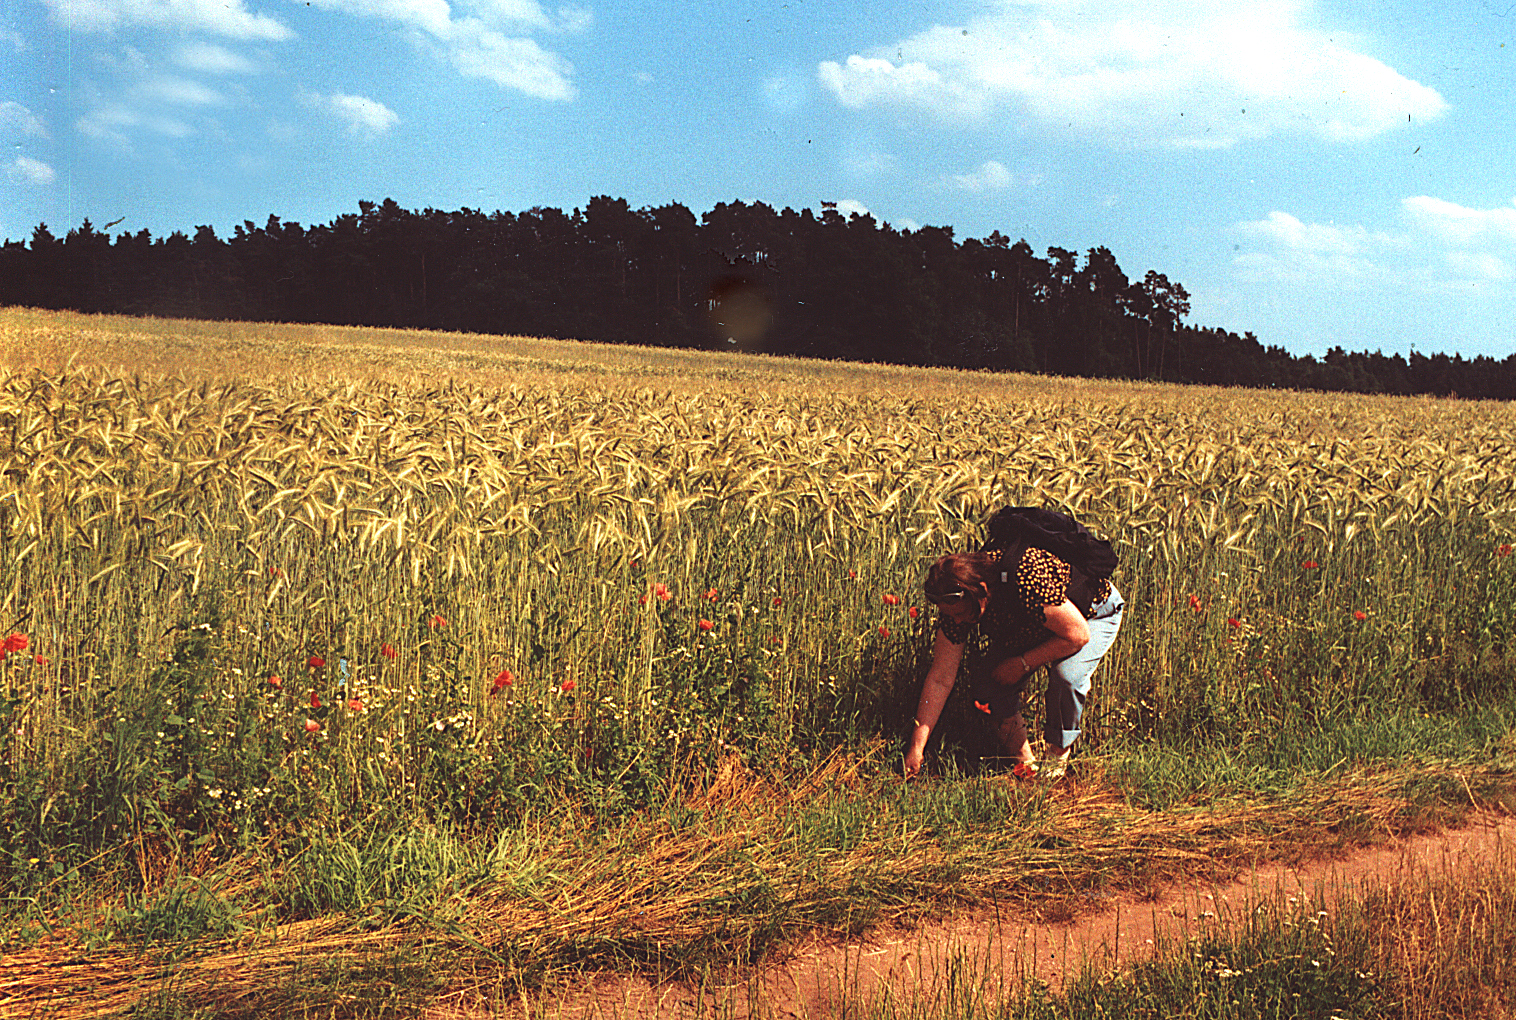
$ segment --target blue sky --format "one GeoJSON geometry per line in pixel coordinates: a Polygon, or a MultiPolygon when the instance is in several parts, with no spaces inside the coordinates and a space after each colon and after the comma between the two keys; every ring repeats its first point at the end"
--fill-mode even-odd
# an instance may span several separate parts
{"type": "Polygon", "coordinates": [[[1191,323],[1249,332],[1298,354],[1346,349],[1510,355],[1516,344],[1516,0],[1429,5],[1391,0],[1037,0],[1025,3],[934,0],[890,7],[825,0],[548,4],[522,0],[10,0],[0,14],[1,237],[25,240],[40,221],[60,235],[83,220],[158,236],[208,223],[224,238],[243,220],[319,223],[388,197],[411,209],[581,207],[595,194],[626,198],[635,208],[680,201],[698,214],[732,199],[800,209],[831,200],[901,228],[950,224],[960,239],[1000,231],[1036,249],[1109,247],[1130,278],[1156,268],[1192,292],[1191,323]]]}

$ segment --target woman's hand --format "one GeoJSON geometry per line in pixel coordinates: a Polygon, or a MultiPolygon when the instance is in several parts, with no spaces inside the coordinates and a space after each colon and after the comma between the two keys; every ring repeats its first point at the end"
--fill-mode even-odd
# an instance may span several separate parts
{"type": "Polygon", "coordinates": [[[913,745],[905,754],[903,773],[904,778],[908,780],[916,777],[922,768],[924,757],[924,749],[913,745]]]}

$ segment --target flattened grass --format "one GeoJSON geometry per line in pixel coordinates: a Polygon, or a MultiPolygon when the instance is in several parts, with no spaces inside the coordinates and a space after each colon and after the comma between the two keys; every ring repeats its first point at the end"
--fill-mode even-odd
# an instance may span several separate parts
{"type": "MultiPolygon", "coordinates": [[[[1003,775],[946,778],[909,785],[840,756],[790,788],[743,770],[728,770],[657,811],[607,827],[581,816],[539,821],[508,841],[471,845],[441,832],[350,832],[324,837],[271,873],[218,887],[216,903],[239,902],[239,918],[216,912],[217,933],[202,917],[151,938],[107,913],[91,928],[82,915],[25,950],[14,940],[0,1015],[47,1000],[59,1020],[127,1006],[171,979],[180,1003],[235,1005],[277,987],[294,996],[313,969],[338,968],[349,977],[409,956],[436,961],[421,984],[436,991],[466,980],[482,996],[491,982],[530,988],[585,969],[635,970],[652,978],[692,980],[772,960],[802,936],[820,932],[850,937],[880,925],[911,925],[961,909],[992,907],[1060,921],[1086,908],[1089,893],[1146,888],[1184,874],[1224,879],[1255,864],[1336,852],[1457,819],[1471,804],[1461,782],[1454,801],[1406,793],[1426,764],[1300,775],[1267,798],[1226,798],[1154,812],[1126,801],[1091,759],[1059,785],[1020,784],[1003,775]]],[[[1461,773],[1471,792],[1510,788],[1507,765],[1443,762],[1440,771],[1461,773]]],[[[168,901],[183,902],[181,881],[139,906],[139,913],[170,916],[168,901]]]]}

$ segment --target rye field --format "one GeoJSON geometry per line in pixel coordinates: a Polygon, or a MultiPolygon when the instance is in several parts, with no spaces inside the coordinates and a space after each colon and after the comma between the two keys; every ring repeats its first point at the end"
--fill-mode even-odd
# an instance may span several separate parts
{"type": "Polygon", "coordinates": [[[1366,844],[1482,811],[1516,811],[1516,410],[1505,404],[1099,383],[534,340],[319,327],[129,319],[0,309],[0,813],[7,980],[0,1015],[88,1016],[155,1003],[162,1015],[401,1015],[428,993],[467,986],[485,999],[589,967],[689,976],[754,964],[813,931],[846,935],[993,902],[1053,918],[1077,911],[1090,892],[1366,844]],[[999,767],[960,684],[930,746],[927,779],[903,784],[899,760],[930,649],[934,614],[919,590],[934,557],[977,545],[983,519],[1001,504],[1039,504],[1069,511],[1114,542],[1128,612],[1101,671],[1069,779],[1018,786],[999,767]],[[87,961],[87,976],[59,980],[58,961],[87,961]]]}

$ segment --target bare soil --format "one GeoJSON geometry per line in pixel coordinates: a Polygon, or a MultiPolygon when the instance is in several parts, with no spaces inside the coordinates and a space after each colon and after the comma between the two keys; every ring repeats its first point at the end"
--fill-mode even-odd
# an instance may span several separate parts
{"type": "Polygon", "coordinates": [[[945,918],[910,930],[880,931],[858,941],[807,940],[786,957],[736,981],[699,989],[684,983],[656,983],[623,974],[587,975],[575,984],[553,988],[537,1001],[512,995],[485,1004],[477,996],[438,1002],[426,1014],[428,1020],[459,1020],[490,1016],[544,1015],[587,1020],[616,1017],[637,1020],[724,1017],[740,1020],[831,1017],[887,989],[906,996],[944,974],[954,956],[972,958],[979,973],[1002,974],[1012,983],[1024,975],[1036,976],[1055,990],[1087,962],[1109,967],[1142,959],[1159,931],[1181,937],[1264,898],[1282,896],[1329,904],[1338,894],[1403,881],[1415,875],[1458,875],[1505,860],[1516,850],[1516,818],[1482,813],[1458,829],[1397,839],[1377,848],[1319,858],[1294,866],[1268,864],[1244,871],[1225,884],[1191,881],[1122,891],[1107,898],[1083,897],[1045,909],[1041,917],[1008,907],[945,918]]]}

